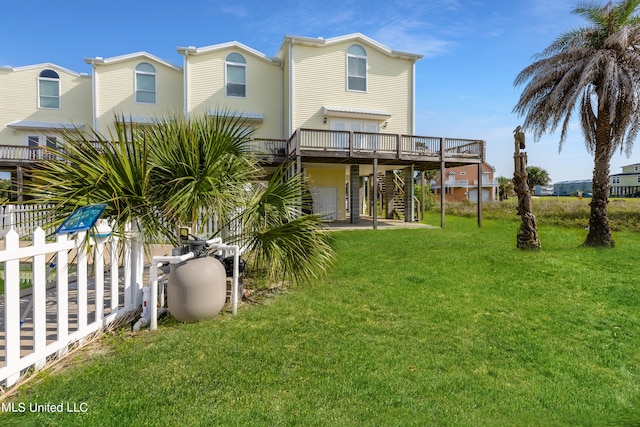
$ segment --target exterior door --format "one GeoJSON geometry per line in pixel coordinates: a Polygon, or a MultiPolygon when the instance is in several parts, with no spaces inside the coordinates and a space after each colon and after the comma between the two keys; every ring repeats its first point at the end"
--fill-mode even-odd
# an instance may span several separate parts
{"type": "MultiPolygon", "coordinates": [[[[334,119],[331,119],[330,126],[330,130],[347,130],[353,132],[379,133],[379,125],[376,121],[364,120],[334,119]]],[[[378,149],[377,138],[375,135],[371,135],[355,134],[353,144],[354,144],[353,148],[359,150],[374,150],[378,149]]]]}

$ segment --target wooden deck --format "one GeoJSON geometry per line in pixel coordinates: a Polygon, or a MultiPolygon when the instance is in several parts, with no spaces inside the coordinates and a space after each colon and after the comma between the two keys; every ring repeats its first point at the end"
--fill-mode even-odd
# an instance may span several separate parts
{"type": "MultiPolygon", "coordinates": [[[[273,165],[298,158],[305,162],[359,164],[370,164],[375,158],[380,165],[415,166],[417,170],[439,169],[444,161],[447,167],[482,163],[485,152],[485,141],[475,140],[383,133],[376,133],[306,129],[298,129],[288,140],[276,139],[255,138],[248,145],[249,151],[261,159],[263,163],[273,165]]],[[[34,163],[50,161],[55,159],[49,148],[42,146],[33,147],[0,145],[0,165],[7,167],[17,167],[34,163]]]]}

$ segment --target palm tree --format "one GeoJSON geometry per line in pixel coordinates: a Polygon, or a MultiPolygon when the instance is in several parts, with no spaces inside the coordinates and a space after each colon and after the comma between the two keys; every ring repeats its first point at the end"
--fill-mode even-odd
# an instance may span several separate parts
{"type": "Polygon", "coordinates": [[[515,194],[514,187],[514,183],[512,179],[502,176],[498,176],[499,192],[499,201],[506,200],[511,196],[515,194]]]}
{"type": "Polygon", "coordinates": [[[535,193],[534,192],[534,187],[537,185],[548,185],[551,180],[549,175],[547,171],[539,167],[535,166],[526,166],[527,177],[527,181],[531,194],[535,193]]]}
{"type": "Polygon", "coordinates": [[[227,240],[247,242],[247,257],[272,278],[277,270],[280,279],[298,282],[323,274],[331,263],[334,253],[318,215],[304,215],[303,180],[298,174],[287,178],[284,167],[270,178],[265,186],[253,184],[262,178],[257,162],[247,149],[251,132],[244,122],[231,113],[224,113],[217,117],[196,117],[189,119],[165,118],[152,125],[138,125],[120,117],[116,119],[114,129],[107,138],[94,131],[87,136],[77,130],[67,133],[62,149],[52,150],[52,160],[40,164],[30,171],[32,179],[25,184],[24,194],[32,198],[32,202],[54,206],[48,218],[48,226],[56,226],[77,207],[94,203],[103,203],[107,205],[104,215],[115,222],[114,232],[121,235],[127,232],[126,223],[134,223],[143,231],[141,235],[145,248],[166,238],[177,244],[176,226],[198,221],[202,215],[216,216],[222,229],[232,221],[242,221],[242,226],[225,228],[242,230],[242,236],[229,236],[227,240]]]}
{"type": "Polygon", "coordinates": [[[572,12],[583,17],[590,23],[586,26],[569,31],[559,37],[538,56],[538,60],[520,72],[515,81],[516,86],[526,85],[513,111],[525,116],[523,129],[533,131],[536,141],[545,133],[555,131],[562,122],[559,148],[562,149],[573,113],[578,110],[587,149],[594,155],[593,190],[588,234],[584,244],[588,246],[614,246],[607,214],[609,169],[611,157],[616,150],[625,150],[628,156],[640,126],[640,72],[640,18],[637,13],[640,0],[622,0],[614,5],[610,2],[603,7],[591,2],[581,3],[572,12]]]}

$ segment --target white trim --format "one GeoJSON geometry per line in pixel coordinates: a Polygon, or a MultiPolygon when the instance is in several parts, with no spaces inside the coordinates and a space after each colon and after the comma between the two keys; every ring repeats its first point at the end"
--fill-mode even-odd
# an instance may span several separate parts
{"type": "Polygon", "coordinates": [[[59,71],[70,74],[77,77],[91,77],[85,73],[79,73],[63,67],[56,65],[52,63],[41,63],[32,65],[16,67],[2,67],[9,70],[14,72],[25,71],[36,69],[40,69],[42,70],[47,69],[51,69],[59,71]]]}
{"type": "MultiPolygon", "coordinates": [[[[61,85],[61,80],[58,75],[58,78],[44,77],[37,76],[37,103],[38,109],[53,110],[60,110],[62,107],[61,92],[62,94],[61,85]],[[41,103],[42,96],[44,96],[40,94],[41,86],[42,81],[49,82],[56,82],[57,84],[58,93],[57,97],[44,95],[47,98],[52,99],[57,98],[58,103],[58,107],[50,107],[42,106],[41,103]]],[[[43,69],[44,72],[47,69],[43,69]]]]}
{"type": "Polygon", "coordinates": [[[345,52],[346,56],[345,60],[346,78],[345,77],[346,90],[352,92],[368,93],[368,58],[367,53],[365,48],[359,44],[355,43],[349,46],[345,52]],[[364,59],[364,80],[365,86],[364,90],[350,88],[349,81],[350,77],[358,78],[359,79],[363,77],[350,74],[349,59],[353,58],[357,60],[361,60],[364,59]],[[349,53],[349,49],[353,46],[357,46],[361,48],[365,51],[364,56],[349,53]]]}
{"type": "Polygon", "coordinates": [[[85,63],[89,64],[94,63],[97,65],[106,65],[135,59],[140,58],[145,58],[150,61],[154,61],[160,64],[170,68],[176,71],[182,71],[181,67],[174,65],[158,57],[143,51],[133,53],[124,55],[107,58],[98,57],[92,58],[84,58],[85,63]]]}
{"type": "Polygon", "coordinates": [[[228,49],[235,49],[243,51],[267,62],[272,63],[282,63],[282,59],[275,57],[270,57],[256,50],[236,41],[229,42],[213,45],[206,46],[198,48],[193,46],[185,47],[178,47],[177,49],[179,53],[186,56],[191,55],[198,55],[228,49]]]}
{"type": "Polygon", "coordinates": [[[294,92],[295,88],[294,81],[294,52],[293,43],[291,43],[288,48],[289,52],[289,92],[288,115],[288,134],[284,135],[287,139],[289,135],[293,135],[293,114],[295,106],[294,101],[294,92]]]}
{"type": "Polygon", "coordinates": [[[225,97],[242,98],[248,98],[248,79],[247,64],[246,60],[242,54],[235,52],[231,52],[225,57],[224,66],[224,85],[225,97]],[[244,95],[230,95],[227,90],[229,82],[228,79],[228,70],[229,66],[238,67],[242,67],[244,70],[244,95]],[[234,53],[241,56],[245,63],[236,62],[232,62],[227,60],[228,57],[234,53]]]}
{"type": "Polygon", "coordinates": [[[423,55],[404,52],[393,50],[382,44],[360,33],[353,33],[345,35],[326,39],[322,38],[314,38],[288,35],[284,37],[284,43],[294,43],[303,44],[309,46],[324,46],[351,41],[354,43],[361,43],[366,44],[387,55],[393,57],[407,59],[417,61],[423,58],[423,55]]]}
{"type": "MultiPolygon", "coordinates": [[[[136,104],[147,105],[158,105],[157,74],[156,67],[149,63],[144,61],[137,64],[134,68],[134,101],[136,104]],[[154,87],[153,91],[154,97],[154,101],[150,102],[138,101],[138,75],[150,76],[154,76],[154,87]],[[149,64],[154,70],[153,72],[141,71],[136,68],[144,63],[149,64]]],[[[151,93],[151,91],[145,91],[141,90],[141,92],[146,93],[151,93]]]]}
{"type": "Polygon", "coordinates": [[[183,59],[183,101],[184,117],[188,120],[190,112],[189,109],[189,85],[188,83],[189,69],[188,65],[189,63],[188,59],[189,53],[185,51],[183,59]]]}

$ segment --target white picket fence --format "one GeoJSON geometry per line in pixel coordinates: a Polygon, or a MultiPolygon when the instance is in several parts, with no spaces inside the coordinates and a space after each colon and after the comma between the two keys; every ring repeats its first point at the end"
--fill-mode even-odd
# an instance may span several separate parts
{"type": "Polygon", "coordinates": [[[30,242],[20,241],[20,234],[12,228],[4,234],[4,249],[0,251],[0,265],[4,266],[4,295],[1,302],[4,314],[1,318],[0,341],[0,382],[8,387],[16,383],[26,370],[43,368],[49,358],[63,356],[71,346],[81,342],[88,336],[138,309],[142,301],[144,255],[140,239],[119,239],[112,235],[108,242],[96,242],[84,232],[79,232],[72,240],[66,235],[58,235],[56,241],[46,242],[44,229],[36,228],[30,242]],[[21,265],[29,265],[32,272],[32,286],[30,295],[21,295],[20,284],[21,265]]]}
{"type": "MultiPolygon", "coordinates": [[[[45,226],[45,218],[51,206],[45,205],[24,205],[12,205],[0,206],[0,237],[2,237],[11,229],[16,230],[20,236],[27,236],[32,234],[37,228],[45,226]]],[[[209,238],[213,236],[218,229],[218,224],[215,218],[204,215],[196,227],[196,234],[209,238]]],[[[234,225],[234,233],[240,230],[238,225],[234,225]]],[[[47,229],[47,234],[53,233],[54,229],[47,229]]]]}

